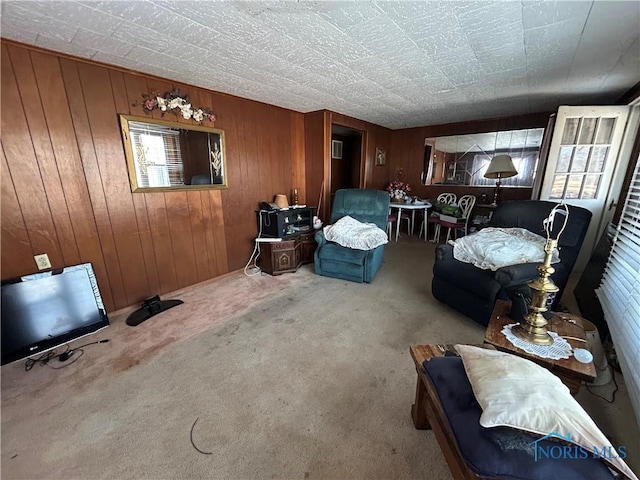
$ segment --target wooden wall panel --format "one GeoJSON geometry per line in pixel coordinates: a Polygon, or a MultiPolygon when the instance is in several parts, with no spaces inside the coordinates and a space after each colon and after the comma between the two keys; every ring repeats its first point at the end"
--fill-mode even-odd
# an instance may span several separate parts
{"type": "MultiPolygon", "coordinates": [[[[49,121],[45,120],[44,113],[41,103],[25,102],[23,106],[26,119],[33,145],[35,157],[39,166],[45,193],[62,254],[62,265],[70,265],[79,263],[79,252],[76,244],[58,167],[53,150],[50,136],[55,134],[60,127],[57,122],[69,114],[63,108],[50,112],[49,121]],[[50,132],[48,122],[51,128],[50,132]]],[[[15,48],[10,47],[9,51],[19,92],[22,99],[28,99],[41,97],[49,100],[53,98],[65,98],[64,89],[61,83],[51,80],[59,77],[58,64],[44,61],[41,55],[34,53],[30,56],[21,55],[15,48]],[[41,74],[38,80],[40,85],[36,84],[34,73],[36,65],[41,69],[41,74]]],[[[60,162],[62,167],[71,160],[61,155],[60,162]]]]}
{"type": "MultiPolygon", "coordinates": [[[[32,248],[31,255],[47,253],[53,266],[63,266],[64,262],[57,234],[45,190],[39,165],[34,151],[34,147],[22,105],[34,100],[29,98],[22,99],[18,90],[10,57],[7,49],[3,44],[1,64],[1,81],[2,105],[1,118],[2,146],[21,210],[32,248]]],[[[24,259],[22,275],[37,270],[33,257],[24,259]]],[[[12,250],[12,245],[3,241],[2,248],[12,250]]]]}
{"type": "MultiPolygon", "coordinates": [[[[281,108],[81,60],[2,40],[2,201],[2,278],[35,271],[34,254],[47,253],[55,266],[92,261],[108,312],[135,304],[155,294],[166,294],[179,288],[242,268],[248,261],[256,234],[255,212],[260,201],[271,200],[279,192],[291,196],[292,186],[298,182],[299,193],[305,192],[303,115],[281,108]],[[117,114],[145,115],[139,103],[143,93],[164,93],[176,86],[196,105],[211,108],[218,118],[214,126],[225,131],[226,161],[229,189],[132,194],[130,187],[117,114]]],[[[168,117],[174,121],[194,123],[190,120],[168,117]]]]}
{"type": "Polygon", "coordinates": [[[381,167],[374,167],[376,147],[387,150],[387,157],[391,157],[391,138],[392,130],[344,115],[328,111],[310,112],[304,115],[305,149],[305,168],[307,204],[317,206],[321,188],[324,182],[324,189],[320,217],[325,223],[329,220],[331,208],[331,160],[330,153],[331,125],[338,125],[361,131],[365,154],[362,160],[361,171],[364,188],[382,189],[389,180],[389,163],[381,167]]]}
{"type": "MultiPolygon", "coordinates": [[[[91,135],[89,124],[87,107],[79,75],[77,62],[61,58],[60,64],[67,97],[68,106],[71,116],[75,140],[82,165],[86,187],[89,196],[93,219],[99,240],[104,265],[99,265],[96,274],[105,305],[108,311],[115,309],[118,303],[116,299],[125,299],[125,291],[116,250],[114,237],[108,215],[105,193],[102,187],[101,176],[91,135]]],[[[69,148],[74,142],[69,139],[69,148]]],[[[93,262],[96,269],[94,260],[86,259],[93,262]]]]}
{"type": "Polygon", "coordinates": [[[101,178],[100,184],[104,194],[107,208],[105,221],[110,223],[112,231],[124,289],[124,298],[114,298],[116,309],[137,303],[147,295],[148,287],[140,240],[127,171],[122,162],[124,154],[115,104],[114,95],[124,94],[120,91],[114,91],[114,85],[111,80],[109,69],[80,62],[78,69],[81,85],[85,99],[92,142],[101,178]]]}
{"type": "Polygon", "coordinates": [[[298,200],[299,204],[312,205],[307,197],[305,178],[305,165],[304,142],[304,115],[295,112],[291,112],[291,123],[292,157],[293,161],[292,170],[292,188],[298,190],[298,200]]]}
{"type": "MultiPolygon", "coordinates": [[[[324,180],[324,173],[325,157],[329,154],[327,142],[330,137],[330,132],[325,132],[325,111],[305,114],[304,119],[305,145],[305,180],[307,201],[307,205],[318,207],[318,201],[324,180]]],[[[323,201],[317,214],[325,223],[328,221],[330,209],[326,209],[326,202],[323,201]]],[[[327,191],[328,187],[323,190],[327,191]]]]}
{"type": "Polygon", "coordinates": [[[383,127],[375,126],[371,126],[368,130],[368,137],[367,164],[367,181],[366,185],[368,188],[383,189],[392,178],[391,159],[393,155],[392,146],[392,131],[383,127]],[[380,148],[386,151],[386,161],[384,166],[375,166],[375,156],[376,148],[380,148]]]}
{"type": "MultiPolygon", "coordinates": [[[[147,278],[149,292],[159,292],[168,290],[162,290],[159,275],[156,259],[155,249],[147,206],[147,193],[137,194],[132,196],[138,231],[140,236],[143,255],[143,260],[147,278]]],[[[140,102],[140,92],[147,91],[147,82],[143,77],[127,74],[125,74],[121,80],[125,83],[120,88],[126,91],[126,95],[116,95],[116,108],[118,112],[122,114],[127,113],[138,116],[143,116],[144,112],[140,102]]],[[[122,162],[125,161],[123,157],[122,162]]]]}
{"type": "Polygon", "coordinates": [[[1,231],[2,241],[4,246],[1,250],[1,265],[3,278],[10,278],[18,276],[24,273],[24,260],[30,257],[33,253],[30,240],[28,236],[21,210],[3,150],[0,148],[0,154],[2,158],[1,185],[1,194],[2,216],[1,231]],[[6,248],[8,244],[11,248],[6,248]]]}

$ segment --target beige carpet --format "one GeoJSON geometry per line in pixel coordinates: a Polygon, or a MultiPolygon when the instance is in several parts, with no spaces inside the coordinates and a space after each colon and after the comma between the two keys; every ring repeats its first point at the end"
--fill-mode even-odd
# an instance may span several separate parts
{"type": "MultiPolygon", "coordinates": [[[[311,264],[291,275],[246,277],[239,272],[162,298],[184,299],[185,304],[160,314],[137,327],[125,326],[126,312],[111,316],[112,325],[94,339],[111,338],[111,343],[89,346],[76,362],[60,370],[38,365],[26,373],[21,362],[2,367],[2,478],[237,478],[410,478],[451,479],[450,473],[431,432],[414,430],[409,414],[415,388],[415,373],[408,349],[414,343],[481,343],[485,329],[437,302],[429,294],[434,245],[411,238],[387,246],[385,264],[372,284],[362,285],[313,275],[311,264]],[[193,442],[210,456],[198,452],[191,444],[190,433],[194,420],[193,442]]],[[[580,395],[615,444],[637,450],[637,429],[623,384],[614,404],[609,405],[582,391],[580,395]]]]}

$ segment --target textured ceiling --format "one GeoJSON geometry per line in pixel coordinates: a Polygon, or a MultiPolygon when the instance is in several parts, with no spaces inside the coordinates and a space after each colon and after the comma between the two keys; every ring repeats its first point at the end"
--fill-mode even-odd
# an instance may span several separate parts
{"type": "Polygon", "coordinates": [[[613,102],[640,80],[640,3],[635,1],[544,1],[476,1],[424,2],[389,1],[279,2],[231,1],[6,1],[2,2],[1,35],[6,38],[211,89],[303,112],[327,109],[391,128],[400,128],[555,110],[561,104],[583,105],[613,102]]]}

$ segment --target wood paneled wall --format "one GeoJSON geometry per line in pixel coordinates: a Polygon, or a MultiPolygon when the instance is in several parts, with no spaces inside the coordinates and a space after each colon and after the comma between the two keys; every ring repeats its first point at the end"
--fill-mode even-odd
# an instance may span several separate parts
{"type": "MultiPolygon", "coordinates": [[[[450,191],[458,195],[471,194],[478,196],[485,193],[492,199],[494,187],[473,187],[442,185],[423,186],[420,181],[423,168],[425,138],[443,136],[533,128],[546,128],[550,113],[535,114],[488,120],[464,122],[406,129],[394,130],[392,134],[392,154],[388,180],[395,178],[395,170],[401,167],[404,171],[403,179],[412,186],[414,195],[423,198],[435,198],[439,193],[450,191]]],[[[527,199],[531,197],[532,188],[504,187],[501,193],[501,200],[527,199]]]]}
{"type": "Polygon", "coordinates": [[[392,130],[344,115],[328,111],[321,111],[305,114],[306,185],[311,205],[317,205],[321,187],[324,181],[324,188],[319,216],[325,223],[329,220],[331,209],[331,190],[330,186],[331,176],[331,154],[330,150],[331,126],[335,124],[361,131],[365,154],[362,167],[363,183],[364,188],[383,189],[389,178],[389,162],[384,166],[374,166],[375,160],[375,148],[381,148],[387,151],[387,158],[390,157],[392,130]]]}
{"type": "Polygon", "coordinates": [[[256,232],[255,210],[261,200],[272,201],[276,193],[290,194],[297,187],[301,203],[306,201],[304,145],[304,115],[288,110],[251,101],[35,49],[2,40],[2,76],[2,169],[1,276],[7,278],[36,271],[33,255],[47,253],[54,268],[91,261],[108,311],[136,304],[153,295],[167,293],[243,267],[250,257],[256,232]],[[145,115],[140,106],[133,105],[144,93],[169,91],[176,86],[191,97],[192,104],[211,108],[218,118],[214,126],[225,130],[228,190],[197,190],[156,193],[131,193],[117,114],[145,115]]]}
{"type": "MultiPolygon", "coordinates": [[[[316,206],[325,181],[320,217],[327,222],[330,210],[330,143],[332,123],[362,131],[365,150],[363,170],[364,187],[383,189],[397,168],[404,167],[406,180],[414,186],[416,195],[432,199],[443,187],[419,186],[425,137],[546,126],[548,114],[417,128],[395,131],[326,110],[305,114],[91,62],[2,40],[2,151],[1,277],[7,278],[36,271],[33,255],[47,253],[54,268],[85,262],[92,262],[108,311],[134,305],[155,294],[164,294],[242,268],[249,259],[256,234],[255,210],[261,200],[272,201],[275,194],[284,193],[292,200],[293,188],[298,190],[299,202],[316,206]],[[197,190],[131,194],[117,114],[145,115],[139,103],[143,93],[164,92],[176,87],[190,96],[194,105],[212,108],[218,118],[214,126],[225,131],[228,190],[197,190]],[[387,150],[387,165],[375,166],[375,148],[387,150]]],[[[529,197],[522,189],[505,189],[504,199],[529,197]]]]}

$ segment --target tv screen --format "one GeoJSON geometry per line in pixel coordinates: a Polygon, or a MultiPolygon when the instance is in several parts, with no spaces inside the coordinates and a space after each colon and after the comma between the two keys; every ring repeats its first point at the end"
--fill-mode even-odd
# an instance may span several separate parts
{"type": "Polygon", "coordinates": [[[2,281],[1,286],[1,364],[3,365],[29,356],[36,355],[107,327],[109,323],[91,264],[86,263],[50,271],[37,273],[2,281]]]}

